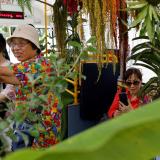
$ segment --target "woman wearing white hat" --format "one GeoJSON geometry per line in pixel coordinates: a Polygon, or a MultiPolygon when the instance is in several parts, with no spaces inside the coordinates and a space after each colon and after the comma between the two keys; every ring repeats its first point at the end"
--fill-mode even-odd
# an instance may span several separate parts
{"type": "MultiPolygon", "coordinates": [[[[54,145],[60,141],[61,119],[61,110],[57,105],[58,102],[54,99],[53,93],[48,92],[46,85],[46,80],[50,74],[51,70],[49,61],[41,54],[40,50],[38,32],[33,26],[29,25],[22,25],[17,27],[13,34],[7,41],[8,45],[10,46],[12,51],[14,55],[21,63],[13,64],[10,69],[7,67],[0,67],[0,82],[8,83],[16,85],[16,109],[24,110],[29,109],[32,113],[36,112],[36,114],[40,114],[40,119],[37,119],[38,116],[34,117],[29,116],[24,118],[26,124],[22,125],[19,129],[29,136],[30,140],[27,146],[37,147],[35,148],[48,147],[54,145]],[[37,124],[38,121],[40,121],[42,125],[38,128],[39,134],[34,137],[32,143],[32,137],[28,131],[26,131],[27,126],[30,129],[31,126],[33,130],[33,124],[37,124]],[[44,94],[43,91],[47,96],[48,100],[44,102],[40,100],[40,96],[44,94]],[[37,99],[36,104],[36,108],[33,100],[37,99]],[[43,110],[42,106],[47,108],[43,110]]],[[[16,142],[13,146],[13,149],[24,147],[24,143],[22,144],[19,143],[19,147],[16,142]]],[[[20,135],[17,136],[21,139],[20,135]]]]}

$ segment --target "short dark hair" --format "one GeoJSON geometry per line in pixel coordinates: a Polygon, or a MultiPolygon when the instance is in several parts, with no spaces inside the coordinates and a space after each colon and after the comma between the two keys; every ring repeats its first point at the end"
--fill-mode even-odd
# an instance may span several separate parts
{"type": "Polygon", "coordinates": [[[6,47],[6,41],[2,34],[0,32],[0,53],[1,51],[3,55],[6,59],[10,60],[6,47]]]}
{"type": "Polygon", "coordinates": [[[0,52],[4,52],[6,48],[6,41],[1,33],[0,34],[0,52]]]}
{"type": "Polygon", "coordinates": [[[37,50],[37,54],[40,54],[41,52],[41,50],[33,43],[29,41],[31,44],[31,46],[33,50],[37,50]]]}
{"type": "Polygon", "coordinates": [[[135,74],[142,82],[142,75],[141,71],[137,68],[132,67],[132,68],[127,69],[126,73],[125,74],[124,78],[125,82],[132,74],[135,74]]]}

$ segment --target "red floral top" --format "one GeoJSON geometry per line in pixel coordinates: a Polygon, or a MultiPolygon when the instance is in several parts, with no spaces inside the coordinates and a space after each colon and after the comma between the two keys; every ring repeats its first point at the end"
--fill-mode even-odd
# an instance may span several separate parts
{"type": "Polygon", "coordinates": [[[46,86],[44,86],[46,80],[50,73],[51,69],[50,70],[50,65],[47,59],[41,55],[37,55],[34,59],[28,60],[28,61],[12,65],[12,69],[17,77],[21,83],[21,84],[16,87],[16,108],[23,107],[21,106],[29,107],[33,112],[33,109],[31,103],[29,103],[33,101],[33,94],[37,97],[45,93],[47,95],[48,99],[47,101],[41,102],[41,105],[45,106],[46,109],[42,112],[42,126],[45,128],[40,128],[39,131],[39,137],[35,138],[33,145],[33,147],[37,148],[44,147],[48,147],[57,143],[60,141],[61,121],[61,108],[58,104],[58,102],[53,93],[49,92],[47,92],[47,90],[46,86]]]}

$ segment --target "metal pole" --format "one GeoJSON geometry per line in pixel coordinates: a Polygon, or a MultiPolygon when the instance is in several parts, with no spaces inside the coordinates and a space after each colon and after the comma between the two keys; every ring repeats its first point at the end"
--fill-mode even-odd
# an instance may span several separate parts
{"type": "Polygon", "coordinates": [[[46,53],[48,53],[48,49],[47,45],[48,43],[47,39],[48,31],[47,33],[48,29],[47,25],[48,27],[48,22],[47,11],[47,7],[46,0],[44,0],[45,4],[44,2],[44,11],[45,25],[45,37],[46,49],[46,53]]]}

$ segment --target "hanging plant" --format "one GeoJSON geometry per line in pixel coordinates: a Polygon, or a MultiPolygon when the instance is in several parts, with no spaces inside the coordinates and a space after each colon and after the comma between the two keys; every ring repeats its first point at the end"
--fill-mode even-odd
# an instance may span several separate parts
{"type": "Polygon", "coordinates": [[[53,16],[53,20],[55,31],[56,39],[57,49],[61,58],[65,57],[65,40],[67,35],[66,35],[67,19],[67,12],[66,8],[63,4],[63,1],[61,0],[57,0],[54,5],[53,8],[54,13],[53,16]]]}

